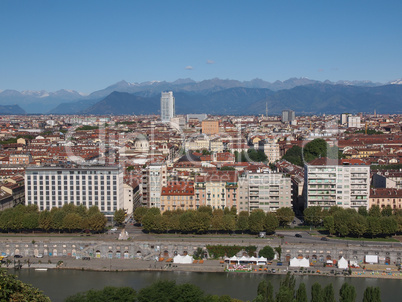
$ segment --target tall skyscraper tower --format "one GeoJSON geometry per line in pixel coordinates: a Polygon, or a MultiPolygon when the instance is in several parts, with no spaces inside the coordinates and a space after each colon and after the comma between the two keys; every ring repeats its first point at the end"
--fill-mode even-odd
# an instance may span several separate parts
{"type": "Polygon", "coordinates": [[[295,112],[292,110],[283,110],[282,113],[282,122],[289,122],[289,123],[293,121],[294,119],[295,121],[295,112]]]}
{"type": "Polygon", "coordinates": [[[168,91],[170,92],[162,92],[161,95],[161,118],[162,122],[170,122],[171,118],[175,117],[175,99],[172,91],[168,91]]]}

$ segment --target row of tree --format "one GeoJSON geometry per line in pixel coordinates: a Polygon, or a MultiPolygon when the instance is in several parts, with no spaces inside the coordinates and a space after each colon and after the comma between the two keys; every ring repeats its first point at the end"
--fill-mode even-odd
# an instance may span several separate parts
{"type": "Polygon", "coordinates": [[[241,151],[240,153],[237,151],[234,152],[236,162],[263,162],[267,161],[267,157],[263,150],[256,150],[252,148],[251,148],[246,151],[241,151]]]}
{"type": "Polygon", "coordinates": [[[394,235],[395,233],[402,232],[402,210],[394,210],[389,206],[382,209],[375,205],[368,210],[364,207],[360,207],[357,211],[353,209],[344,209],[336,206],[332,207],[328,210],[324,210],[320,207],[310,207],[304,210],[304,218],[306,224],[317,226],[322,225],[329,233],[343,237],[347,236],[358,237],[384,237],[394,235]]]}
{"type": "MultiPolygon", "coordinates": [[[[311,298],[309,301],[307,294],[305,283],[301,283],[296,291],[296,281],[294,276],[288,273],[285,278],[286,279],[281,280],[279,290],[275,293],[271,282],[267,282],[264,280],[259,283],[257,291],[257,296],[252,302],[309,302],[307,301],[316,302],[336,302],[335,293],[332,283],[322,288],[321,284],[317,282],[312,285],[311,290],[311,298]]],[[[339,290],[339,302],[356,302],[356,290],[354,286],[345,282],[339,290]]],[[[379,287],[367,287],[364,292],[363,302],[381,302],[381,295],[379,287]]]]}
{"type": "Polygon", "coordinates": [[[37,205],[19,205],[13,208],[10,208],[0,212],[0,231],[6,232],[37,231],[43,231],[47,232],[52,231],[63,231],[72,232],[84,230],[89,230],[95,232],[100,232],[104,230],[108,219],[100,212],[98,207],[94,206],[88,209],[84,205],[76,206],[73,204],[66,204],[61,208],[53,208],[49,211],[47,210],[39,212],[37,205]]]}
{"type": "Polygon", "coordinates": [[[282,158],[294,164],[299,166],[303,166],[305,162],[309,162],[319,157],[327,157],[333,159],[343,158],[343,155],[336,146],[330,147],[325,140],[321,139],[315,139],[308,143],[302,148],[296,145],[289,149],[282,158]]]}
{"type": "Polygon", "coordinates": [[[141,223],[145,231],[160,233],[174,231],[174,232],[191,233],[224,232],[231,233],[236,231],[244,233],[245,232],[256,233],[263,232],[272,233],[281,225],[285,225],[291,222],[294,218],[294,212],[289,208],[281,208],[275,213],[265,213],[262,209],[254,210],[249,214],[246,210],[236,214],[236,208],[213,209],[209,206],[202,206],[195,210],[189,210],[185,211],[181,210],[165,211],[162,215],[158,208],[153,208],[139,207],[134,212],[134,218],[137,223],[141,223]]]}

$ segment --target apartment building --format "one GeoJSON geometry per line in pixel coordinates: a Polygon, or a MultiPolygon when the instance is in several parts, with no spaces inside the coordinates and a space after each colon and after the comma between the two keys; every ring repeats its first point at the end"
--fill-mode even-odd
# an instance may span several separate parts
{"type": "Polygon", "coordinates": [[[341,207],[358,209],[360,207],[369,207],[370,171],[370,167],[362,161],[358,159],[348,159],[336,160],[325,158],[317,158],[304,166],[305,185],[303,194],[305,202],[305,208],[311,206],[320,206],[326,209],[336,205],[341,207]]]}
{"type": "Polygon", "coordinates": [[[76,205],[83,205],[87,207],[98,206],[101,212],[108,216],[112,216],[116,210],[124,208],[123,179],[123,170],[118,166],[88,166],[66,167],[55,166],[43,167],[36,167],[32,166],[26,168],[25,179],[25,205],[36,204],[40,211],[46,210],[50,210],[54,207],[61,207],[65,204],[72,203],[76,205]]]}
{"type": "Polygon", "coordinates": [[[202,123],[202,133],[205,134],[211,135],[218,134],[219,132],[219,121],[213,120],[203,120],[202,123]]]}
{"type": "Polygon", "coordinates": [[[370,192],[369,205],[371,208],[374,204],[382,208],[389,206],[393,209],[401,209],[402,207],[402,189],[379,188],[375,188],[377,189],[371,189],[370,192]]]}
{"type": "Polygon", "coordinates": [[[184,210],[194,210],[198,208],[196,205],[194,195],[194,183],[190,181],[191,182],[179,181],[171,181],[173,182],[168,182],[166,186],[162,187],[160,209],[162,213],[168,210],[175,210],[179,209],[184,210]]]}
{"type": "Polygon", "coordinates": [[[273,172],[268,169],[258,170],[254,172],[247,172],[248,185],[249,209],[250,212],[256,209],[261,209],[267,212],[274,212],[282,207],[292,207],[291,183],[291,179],[282,173],[277,173],[273,172]]]}
{"type": "Polygon", "coordinates": [[[148,166],[146,170],[143,171],[142,183],[143,187],[143,204],[145,204],[149,207],[154,207],[161,208],[161,193],[162,187],[167,186],[167,165],[160,163],[153,163],[148,166]]]}

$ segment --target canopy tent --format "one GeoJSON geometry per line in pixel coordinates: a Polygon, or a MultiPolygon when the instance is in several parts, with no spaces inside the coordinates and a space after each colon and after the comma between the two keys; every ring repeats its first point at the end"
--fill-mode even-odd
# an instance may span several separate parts
{"type": "Polygon", "coordinates": [[[241,261],[239,262],[250,262],[250,258],[245,256],[243,256],[237,260],[241,261]]]}
{"type": "Polygon", "coordinates": [[[258,259],[255,257],[253,256],[248,259],[250,260],[248,261],[253,262],[257,263],[258,259]]]}
{"type": "Polygon", "coordinates": [[[266,264],[267,262],[267,258],[261,256],[261,258],[260,256],[257,260],[257,264],[266,264]]]}
{"type": "Polygon", "coordinates": [[[194,260],[192,256],[186,255],[184,256],[178,255],[173,258],[173,263],[189,264],[193,263],[194,260]]]}
{"type": "Polygon", "coordinates": [[[342,258],[338,261],[337,265],[338,263],[338,268],[343,269],[347,269],[348,267],[348,262],[344,257],[340,257],[342,258]]]}
{"type": "Polygon", "coordinates": [[[301,259],[297,259],[295,256],[294,258],[290,260],[290,267],[310,267],[310,265],[309,260],[305,258],[301,259]]]}

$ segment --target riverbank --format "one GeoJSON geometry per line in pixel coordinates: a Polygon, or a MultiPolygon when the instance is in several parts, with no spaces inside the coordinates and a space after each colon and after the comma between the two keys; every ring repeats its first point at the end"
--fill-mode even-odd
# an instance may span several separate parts
{"type": "MultiPolygon", "coordinates": [[[[220,260],[206,260],[202,263],[184,264],[176,264],[163,261],[132,259],[97,259],[85,260],[66,257],[52,257],[52,261],[41,260],[40,264],[37,259],[30,259],[30,262],[21,263],[21,269],[43,269],[66,270],[71,270],[107,272],[183,272],[206,273],[252,274],[278,275],[285,274],[289,271],[293,274],[302,276],[307,275],[337,277],[366,278],[402,279],[402,272],[397,270],[396,266],[390,266],[386,267],[382,266],[370,266],[370,268],[365,270],[361,269],[353,269],[351,276],[347,272],[334,267],[311,267],[302,269],[290,268],[286,266],[281,266],[271,265],[261,266],[253,265],[250,271],[230,271],[226,270],[226,264],[222,264],[220,260]]],[[[13,269],[12,263],[8,268],[13,269]]]]}

